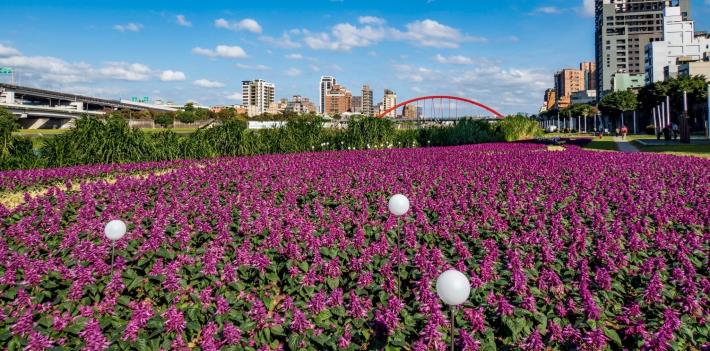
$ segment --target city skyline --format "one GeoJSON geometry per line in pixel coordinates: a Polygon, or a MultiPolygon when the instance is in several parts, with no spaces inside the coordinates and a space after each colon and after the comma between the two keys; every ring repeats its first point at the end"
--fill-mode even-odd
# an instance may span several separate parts
{"type": "MultiPolygon", "coordinates": [[[[554,72],[594,58],[594,19],[586,1],[502,1],[494,4],[436,0],[405,2],[379,3],[323,0],[319,1],[278,4],[231,3],[218,2],[196,6],[185,2],[123,2],[119,6],[98,4],[90,10],[64,4],[58,6],[43,0],[9,4],[4,9],[14,14],[0,25],[0,65],[18,69],[20,84],[113,98],[148,97],[185,103],[189,99],[205,104],[241,104],[242,81],[262,79],[276,84],[276,98],[300,95],[318,102],[318,86],[321,75],[337,76],[338,83],[356,92],[368,84],[380,102],[385,88],[395,91],[400,99],[438,93],[458,95],[484,102],[506,113],[537,111],[544,91],[551,86],[554,72]]],[[[710,5],[707,1],[693,0],[692,10],[697,30],[710,30],[710,5]]]]}

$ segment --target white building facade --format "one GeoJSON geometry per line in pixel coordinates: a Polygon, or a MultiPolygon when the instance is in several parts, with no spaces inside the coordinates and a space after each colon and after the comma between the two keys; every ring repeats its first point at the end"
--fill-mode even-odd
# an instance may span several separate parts
{"type": "Polygon", "coordinates": [[[322,76],[320,80],[319,89],[319,101],[318,112],[321,114],[325,114],[326,98],[327,95],[336,83],[335,77],[329,76],[322,76]]]}
{"type": "Polygon", "coordinates": [[[695,36],[694,22],[690,20],[683,20],[680,7],[667,7],[664,9],[663,40],[650,43],[645,47],[645,65],[646,83],[649,84],[661,81],[678,76],[679,61],[684,62],[688,62],[701,60],[705,52],[710,51],[710,41],[707,37],[695,36]]]}
{"type": "MultiPolygon", "coordinates": [[[[382,109],[384,109],[380,112],[383,113],[397,105],[397,95],[392,91],[388,89],[385,89],[384,94],[382,109]]],[[[393,111],[389,113],[384,117],[388,117],[395,118],[396,116],[397,111],[393,111]]]]}
{"type": "Polygon", "coordinates": [[[266,81],[257,79],[253,81],[242,81],[243,91],[242,104],[247,110],[248,117],[251,117],[267,113],[273,112],[272,106],[275,106],[275,85],[266,81]]]}

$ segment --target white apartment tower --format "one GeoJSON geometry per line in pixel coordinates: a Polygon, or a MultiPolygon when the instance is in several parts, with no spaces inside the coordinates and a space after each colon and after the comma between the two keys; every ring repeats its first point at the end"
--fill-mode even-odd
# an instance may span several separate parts
{"type": "Polygon", "coordinates": [[[247,112],[249,117],[260,115],[268,112],[270,108],[275,101],[275,85],[266,81],[257,79],[253,81],[242,81],[243,91],[243,96],[242,103],[247,112]]]}
{"type": "Polygon", "coordinates": [[[368,85],[364,85],[362,89],[362,109],[361,113],[365,116],[374,116],[373,97],[373,93],[368,85]]]}
{"type": "Polygon", "coordinates": [[[322,76],[320,80],[319,91],[319,113],[324,115],[326,104],[326,96],[330,91],[336,83],[336,79],[331,76],[322,76]]]}
{"type": "MultiPolygon", "coordinates": [[[[397,95],[392,91],[388,89],[385,89],[384,93],[383,104],[383,112],[388,110],[396,106],[397,102],[397,95]]],[[[388,117],[395,118],[396,116],[396,111],[393,111],[389,113],[384,117],[388,117]]]]}
{"type": "Polygon", "coordinates": [[[678,77],[679,66],[681,63],[701,60],[706,52],[710,51],[710,39],[700,36],[696,37],[694,27],[694,21],[690,20],[684,20],[680,7],[666,7],[664,10],[663,27],[663,40],[649,43],[645,48],[645,71],[647,84],[663,81],[668,78],[678,77]]]}

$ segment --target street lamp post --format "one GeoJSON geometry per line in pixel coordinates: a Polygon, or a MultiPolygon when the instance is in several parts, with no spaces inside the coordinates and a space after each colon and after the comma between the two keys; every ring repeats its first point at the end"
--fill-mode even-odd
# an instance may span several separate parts
{"type": "Polygon", "coordinates": [[[111,259],[111,270],[113,276],[114,269],[115,247],[115,242],[121,240],[125,236],[127,229],[126,225],[123,221],[119,220],[111,220],[105,227],[104,231],[105,237],[111,241],[112,250],[111,259]]]}
{"type": "MultiPolygon", "coordinates": [[[[410,204],[409,199],[405,196],[401,194],[396,194],[389,199],[388,205],[388,209],[390,213],[397,217],[404,216],[408,212],[410,208],[410,204]]],[[[397,266],[397,287],[398,297],[400,297],[401,283],[401,262],[397,266]]],[[[401,236],[399,228],[397,231],[397,254],[398,258],[401,261],[400,253],[401,249],[401,236]]]]}
{"type": "Polygon", "coordinates": [[[683,91],[683,112],[682,117],[681,115],[679,119],[681,138],[681,143],[690,143],[690,127],[688,110],[688,106],[687,91],[683,91]]]}
{"type": "Polygon", "coordinates": [[[450,306],[451,318],[451,336],[450,334],[451,351],[454,351],[455,319],[455,308],[460,305],[466,302],[469,298],[471,289],[469,280],[464,274],[459,271],[451,269],[441,274],[438,278],[436,284],[437,294],[444,303],[450,306]]]}

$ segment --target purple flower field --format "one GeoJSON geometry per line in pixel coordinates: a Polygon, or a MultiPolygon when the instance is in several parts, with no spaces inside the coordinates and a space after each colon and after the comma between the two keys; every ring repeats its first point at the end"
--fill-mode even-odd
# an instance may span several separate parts
{"type": "Polygon", "coordinates": [[[144,164],[0,173],[0,184],[3,190],[25,189],[35,184],[63,185],[12,209],[0,207],[0,345],[7,350],[190,350],[447,350],[451,320],[434,287],[437,276],[451,267],[466,273],[472,284],[471,299],[456,311],[456,350],[520,349],[525,350],[703,350],[709,346],[710,284],[710,160],[662,155],[592,152],[570,145],[566,151],[551,152],[535,144],[484,144],[464,147],[316,153],[144,164]],[[104,238],[103,226],[114,218],[128,223],[128,235],[116,244],[116,258],[112,275],[110,242],[104,238]],[[398,192],[409,197],[413,209],[401,219],[388,214],[387,199],[398,192]],[[158,168],[172,170],[166,174],[143,177],[117,176],[115,183],[95,179],[106,173],[143,171],[158,168]],[[401,251],[396,248],[398,231],[402,240],[401,251]],[[397,270],[402,272],[401,286],[397,285],[397,270]]]}

